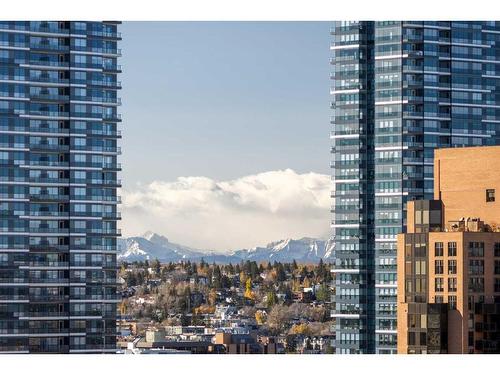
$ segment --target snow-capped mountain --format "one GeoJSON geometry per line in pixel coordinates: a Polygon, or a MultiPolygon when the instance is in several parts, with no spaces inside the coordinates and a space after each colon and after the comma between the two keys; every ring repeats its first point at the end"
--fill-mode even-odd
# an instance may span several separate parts
{"type": "Polygon", "coordinates": [[[117,260],[125,260],[130,262],[137,261],[152,260],[157,258],[161,261],[167,262],[171,261],[176,262],[183,259],[187,259],[196,258],[199,253],[195,250],[188,247],[169,242],[166,237],[154,233],[148,232],[142,236],[132,237],[118,240],[121,250],[117,260]]]}
{"type": "Polygon", "coordinates": [[[263,247],[256,247],[252,249],[244,249],[231,252],[218,252],[195,249],[170,242],[166,237],[152,232],[147,232],[142,236],[119,239],[120,251],[118,260],[131,262],[158,259],[163,262],[186,260],[197,261],[203,259],[208,262],[229,263],[237,263],[243,260],[262,261],[274,261],[289,262],[293,261],[314,263],[322,259],[327,262],[332,262],[333,256],[334,244],[332,240],[325,241],[311,238],[293,239],[287,239],[271,243],[263,247]]]}
{"type": "Polygon", "coordinates": [[[316,262],[320,259],[327,261],[332,259],[333,255],[333,241],[326,241],[306,237],[298,240],[288,239],[270,243],[264,247],[258,247],[251,249],[238,250],[232,254],[244,260],[265,261],[278,261],[285,262],[295,260],[298,262],[316,262]]]}

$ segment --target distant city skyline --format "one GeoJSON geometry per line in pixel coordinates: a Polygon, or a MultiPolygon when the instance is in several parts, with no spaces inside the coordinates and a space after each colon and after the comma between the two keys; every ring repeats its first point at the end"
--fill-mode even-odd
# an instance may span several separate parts
{"type": "Polygon", "coordinates": [[[124,22],[121,28],[123,37],[122,46],[123,83],[122,110],[124,122],[122,166],[123,194],[123,232],[125,236],[140,234],[146,230],[156,231],[179,243],[191,246],[230,249],[260,245],[283,237],[328,236],[329,178],[329,73],[329,22],[124,22]],[[258,212],[241,187],[251,184],[262,184],[262,173],[267,182],[258,189],[251,186],[252,194],[266,192],[260,198],[258,212]],[[224,198],[200,185],[208,182],[217,190],[222,185],[234,185],[224,198]],[[309,212],[293,207],[303,196],[314,198],[309,212]],[[309,185],[313,179],[314,193],[309,185]],[[183,200],[177,196],[181,189],[183,200]],[[251,224],[253,234],[247,231],[251,224]]]}

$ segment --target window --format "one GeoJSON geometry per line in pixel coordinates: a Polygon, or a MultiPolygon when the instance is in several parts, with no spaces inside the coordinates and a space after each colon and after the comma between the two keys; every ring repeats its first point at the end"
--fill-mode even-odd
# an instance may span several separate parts
{"type": "Polygon", "coordinates": [[[448,256],[456,256],[457,254],[457,243],[455,242],[449,242],[448,245],[448,256]]]}
{"type": "Polygon", "coordinates": [[[87,46],[86,39],[75,38],[74,41],[75,46],[78,47],[85,47],[87,46]]]}
{"type": "MultiPolygon", "coordinates": [[[[476,275],[483,275],[484,273],[484,260],[472,259],[470,260],[469,261],[469,274],[476,275]]],[[[499,264],[500,266],[500,261],[499,264]]]]}
{"type": "Polygon", "coordinates": [[[483,257],[484,255],[484,243],[482,242],[470,242],[469,245],[469,257],[483,257]]]}
{"type": "Polygon", "coordinates": [[[86,205],[84,204],[75,204],[74,207],[74,211],[77,212],[86,212],[86,205]]]}
{"type": "Polygon", "coordinates": [[[78,163],[85,163],[86,161],[86,155],[84,154],[75,154],[74,159],[75,162],[78,163]]]}
{"type": "Polygon", "coordinates": [[[456,274],[457,272],[457,261],[455,260],[448,260],[448,274],[456,274]]]}
{"type": "Polygon", "coordinates": [[[444,291],[444,287],[443,278],[440,277],[435,279],[435,292],[442,292],[444,291]]]}
{"type": "Polygon", "coordinates": [[[435,245],[435,256],[443,256],[443,242],[436,242],[435,245]]]}
{"type": "Polygon", "coordinates": [[[443,274],[444,272],[444,261],[442,260],[436,260],[435,263],[435,274],[443,274]]]}
{"type": "Polygon", "coordinates": [[[500,243],[495,243],[494,248],[494,256],[496,257],[500,257],[500,243]]]}
{"type": "Polygon", "coordinates": [[[72,195],[77,196],[85,196],[86,194],[86,190],[85,188],[77,187],[79,188],[74,188],[74,194],[72,195]]]}
{"type": "Polygon", "coordinates": [[[415,264],[415,274],[418,275],[426,275],[426,261],[416,261],[415,264]]]}
{"type": "Polygon", "coordinates": [[[480,277],[471,277],[473,278],[469,278],[469,280],[468,291],[472,293],[483,293],[484,291],[484,278],[480,277]]]}
{"type": "Polygon", "coordinates": [[[494,263],[494,271],[495,275],[500,275],[500,262],[499,260],[495,260],[494,263]]]}
{"type": "Polygon", "coordinates": [[[494,289],[495,293],[499,293],[500,291],[500,278],[495,278],[494,281],[494,289]]]}
{"type": "Polygon", "coordinates": [[[87,28],[87,24],[84,22],[74,22],[74,26],[75,30],[85,31],[87,28]]]}
{"type": "Polygon", "coordinates": [[[448,298],[448,302],[449,308],[450,310],[454,310],[456,309],[457,301],[457,296],[449,296],[448,298]]]}
{"type": "Polygon", "coordinates": [[[408,345],[416,345],[416,333],[414,332],[408,332],[408,345]]]}
{"type": "Polygon", "coordinates": [[[443,296],[435,296],[435,303],[443,303],[443,296]]]}
{"type": "Polygon", "coordinates": [[[486,202],[495,202],[495,189],[486,189],[486,202]]]}
{"type": "Polygon", "coordinates": [[[81,231],[86,229],[86,221],[80,221],[78,220],[73,222],[74,229],[77,231],[81,231]]]}
{"type": "Polygon", "coordinates": [[[457,279],[455,278],[449,278],[448,281],[448,292],[456,292],[457,290],[457,279]]]}

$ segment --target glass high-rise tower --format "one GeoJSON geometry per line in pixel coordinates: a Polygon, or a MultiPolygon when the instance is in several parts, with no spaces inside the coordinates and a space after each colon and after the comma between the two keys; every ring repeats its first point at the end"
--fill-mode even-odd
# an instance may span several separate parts
{"type": "Polygon", "coordinates": [[[405,21],[370,22],[338,21],[332,27],[332,131],[333,179],[335,183],[332,226],[335,237],[336,257],[333,271],[336,276],[333,316],[336,320],[336,353],[396,353],[396,234],[405,230],[406,201],[418,199],[433,199],[433,152],[435,148],[500,144],[500,22],[439,22],[405,21]]]}
{"type": "Polygon", "coordinates": [[[116,176],[121,166],[117,163],[120,116],[117,111],[120,101],[117,95],[121,83],[116,80],[121,67],[116,63],[121,51],[116,46],[121,37],[117,30],[118,22],[0,22],[0,333],[0,353],[99,353],[116,351],[117,270],[116,266],[118,205],[117,188],[121,185],[116,176]]]}

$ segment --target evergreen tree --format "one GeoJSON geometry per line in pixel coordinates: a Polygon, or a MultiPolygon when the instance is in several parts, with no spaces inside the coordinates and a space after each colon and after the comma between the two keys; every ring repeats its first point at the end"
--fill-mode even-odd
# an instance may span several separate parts
{"type": "Polygon", "coordinates": [[[276,294],[272,291],[271,291],[267,293],[267,298],[266,303],[268,308],[270,308],[277,303],[277,298],[276,294]]]}
{"type": "Polygon", "coordinates": [[[161,265],[158,259],[156,257],[155,259],[152,263],[152,268],[156,275],[159,275],[161,270],[161,265]]]}
{"type": "Polygon", "coordinates": [[[322,284],[318,289],[317,293],[316,294],[316,299],[319,301],[325,302],[329,302],[330,300],[330,289],[326,284],[322,284]]]}
{"type": "Polygon", "coordinates": [[[277,280],[278,282],[282,282],[286,280],[286,273],[285,273],[283,265],[280,263],[279,262],[276,268],[277,280]]]}
{"type": "Polygon", "coordinates": [[[259,266],[259,273],[263,273],[264,272],[264,268],[262,263],[260,263],[259,266]]]}

